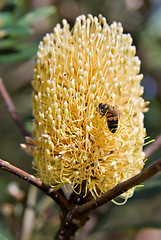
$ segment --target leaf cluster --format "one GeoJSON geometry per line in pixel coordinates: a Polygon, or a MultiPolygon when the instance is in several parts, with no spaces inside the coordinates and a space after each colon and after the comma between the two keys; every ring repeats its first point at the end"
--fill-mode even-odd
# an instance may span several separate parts
{"type": "Polygon", "coordinates": [[[33,11],[24,12],[25,7],[23,1],[9,0],[7,1],[2,1],[0,4],[0,63],[10,63],[23,61],[28,59],[36,54],[37,48],[38,43],[31,40],[31,36],[35,33],[32,27],[34,23],[41,19],[43,19],[55,13],[56,9],[54,6],[49,6],[40,8],[33,11]]]}

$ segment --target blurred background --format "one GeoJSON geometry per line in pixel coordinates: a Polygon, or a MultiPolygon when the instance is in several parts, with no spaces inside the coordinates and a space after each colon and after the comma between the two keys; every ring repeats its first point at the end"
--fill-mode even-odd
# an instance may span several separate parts
{"type": "MultiPolygon", "coordinates": [[[[31,126],[28,122],[32,121],[31,94],[32,90],[31,85],[34,61],[37,50],[38,43],[47,32],[52,32],[53,28],[64,18],[73,26],[75,19],[78,15],[91,13],[93,15],[101,14],[106,17],[108,23],[110,24],[114,21],[121,22],[125,33],[130,33],[132,36],[137,49],[137,54],[141,60],[142,64],[141,71],[144,75],[142,83],[144,87],[144,98],[150,102],[149,111],[145,115],[145,126],[150,140],[156,138],[161,132],[161,0],[50,0],[0,0],[0,74],[9,93],[27,130],[31,132],[31,126]]],[[[90,239],[100,240],[107,239],[131,240],[150,239],[157,240],[161,239],[161,174],[158,175],[145,182],[144,187],[137,190],[132,198],[123,206],[118,206],[112,203],[107,204],[93,213],[90,220],[77,236],[77,240],[90,239]]],[[[52,240],[59,225],[58,207],[47,197],[41,192],[15,176],[0,170],[0,240],[4,239],[35,240],[52,240]]],[[[0,157],[14,165],[30,173],[34,174],[32,167],[32,159],[20,149],[20,144],[25,142],[24,138],[8,113],[0,97],[0,157]]],[[[146,166],[150,164],[155,160],[161,157],[161,150],[159,150],[146,162],[146,166]]]]}

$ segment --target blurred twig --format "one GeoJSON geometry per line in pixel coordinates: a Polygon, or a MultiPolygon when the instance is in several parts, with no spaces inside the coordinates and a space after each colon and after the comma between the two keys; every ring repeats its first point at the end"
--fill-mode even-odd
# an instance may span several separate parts
{"type": "Polygon", "coordinates": [[[11,117],[17,125],[19,129],[24,136],[30,136],[29,132],[25,129],[23,124],[20,118],[12,101],[3,83],[2,78],[0,78],[0,93],[3,99],[7,109],[11,117]]]}
{"type": "Polygon", "coordinates": [[[26,181],[31,184],[35,186],[44,192],[54,200],[62,209],[66,209],[68,206],[68,202],[63,193],[61,189],[55,191],[47,185],[43,183],[35,177],[32,175],[12,165],[6,161],[0,159],[0,168],[13,174],[26,181]]]}
{"type": "Polygon", "coordinates": [[[144,153],[145,151],[145,158],[149,158],[150,157],[158,150],[159,150],[160,147],[161,149],[161,134],[160,134],[153,143],[151,143],[147,148],[146,146],[144,153]]]}
{"type": "MultiPolygon", "coordinates": [[[[0,92],[1,94],[7,109],[10,115],[13,120],[17,125],[19,129],[23,136],[30,136],[30,134],[25,128],[22,121],[21,120],[11,99],[5,87],[1,78],[0,79],[0,92]]],[[[21,232],[21,239],[26,240],[30,239],[30,234],[31,236],[32,230],[33,224],[32,224],[34,217],[35,214],[33,209],[31,207],[30,209],[26,208],[24,209],[23,222],[21,232]],[[26,224],[26,218],[28,218],[28,224],[26,224]],[[29,213],[30,215],[30,221],[29,218],[29,213]]],[[[27,203],[30,199],[30,192],[32,191],[35,191],[35,189],[33,190],[32,185],[30,185],[29,189],[29,193],[27,197],[27,203]]],[[[33,201],[36,199],[36,195],[34,199],[32,195],[32,204],[34,208],[35,203],[37,203],[33,201]]],[[[35,193],[37,194],[37,190],[35,193]]]]}
{"type": "Polygon", "coordinates": [[[24,212],[22,224],[21,235],[20,240],[30,240],[32,235],[32,232],[34,228],[35,224],[35,214],[36,214],[34,210],[37,197],[37,194],[38,188],[33,187],[35,186],[30,185],[30,186],[27,199],[27,205],[24,212]]]}

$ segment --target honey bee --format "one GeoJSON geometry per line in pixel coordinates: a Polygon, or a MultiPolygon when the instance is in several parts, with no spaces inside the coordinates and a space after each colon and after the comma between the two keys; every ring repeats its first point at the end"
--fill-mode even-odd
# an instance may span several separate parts
{"type": "Polygon", "coordinates": [[[118,125],[118,120],[120,116],[120,111],[113,106],[112,106],[108,104],[106,104],[100,103],[97,108],[97,111],[100,113],[101,117],[106,116],[107,123],[109,130],[113,133],[115,133],[117,131],[118,125]]]}

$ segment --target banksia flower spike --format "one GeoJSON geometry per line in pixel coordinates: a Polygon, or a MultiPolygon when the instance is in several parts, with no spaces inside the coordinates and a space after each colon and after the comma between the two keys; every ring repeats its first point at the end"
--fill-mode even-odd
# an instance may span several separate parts
{"type": "MultiPolygon", "coordinates": [[[[140,60],[135,54],[136,50],[132,43],[132,39],[130,34],[123,34],[123,29],[120,23],[115,22],[109,26],[100,14],[98,18],[90,15],[87,18],[84,15],[77,17],[72,32],[66,20],[62,20],[63,28],[58,24],[54,29],[53,33],[46,35],[40,43],[38,49],[37,58],[34,70],[34,78],[32,84],[34,89],[32,97],[33,101],[33,114],[35,119],[31,152],[34,158],[33,165],[36,170],[38,175],[43,182],[55,188],[60,188],[66,184],[70,184],[73,190],[80,194],[83,190],[85,195],[89,192],[96,198],[119,183],[130,178],[140,172],[144,164],[144,155],[142,147],[144,143],[145,131],[143,124],[143,114],[146,105],[142,97],[143,89],[140,84],[143,75],[139,74],[140,68],[140,60]],[[112,112],[112,109],[117,112],[112,112]]],[[[133,188],[122,196],[128,198],[133,194],[133,188]]]]}

